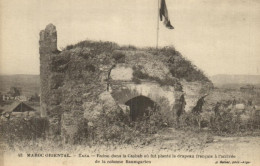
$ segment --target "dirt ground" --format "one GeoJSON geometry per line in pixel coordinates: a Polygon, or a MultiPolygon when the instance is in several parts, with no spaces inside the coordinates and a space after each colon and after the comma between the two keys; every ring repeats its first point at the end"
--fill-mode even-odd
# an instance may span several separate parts
{"type": "Polygon", "coordinates": [[[27,143],[27,146],[23,146],[15,145],[15,149],[11,151],[7,151],[3,154],[0,165],[6,166],[17,165],[35,166],[46,165],[85,165],[102,165],[102,161],[109,165],[180,165],[190,165],[195,166],[208,165],[245,165],[260,166],[260,136],[252,137],[253,136],[242,137],[230,137],[214,136],[205,132],[177,131],[173,129],[168,129],[154,136],[154,141],[147,145],[143,144],[125,145],[113,145],[107,146],[95,145],[91,146],[75,145],[67,145],[61,148],[63,149],[55,148],[55,145],[51,145],[50,142],[46,143],[42,142],[32,143],[27,143]],[[69,154],[70,157],[45,157],[50,154],[52,155],[59,154],[69,154]],[[38,156],[34,154],[42,154],[43,157],[38,156]],[[18,157],[20,153],[23,157],[18,157]],[[29,154],[34,157],[28,157],[29,154]],[[121,163],[114,163],[116,162],[123,162],[121,163]]]}

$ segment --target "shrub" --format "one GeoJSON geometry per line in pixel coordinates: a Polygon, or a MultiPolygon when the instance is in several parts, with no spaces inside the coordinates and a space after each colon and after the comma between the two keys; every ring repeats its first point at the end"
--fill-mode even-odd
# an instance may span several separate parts
{"type": "Polygon", "coordinates": [[[225,111],[224,111],[220,117],[220,115],[216,115],[212,118],[211,119],[211,126],[210,126],[213,131],[219,134],[223,134],[224,133],[229,134],[233,134],[240,131],[239,130],[241,125],[240,115],[235,116],[229,112],[225,111]]]}
{"type": "Polygon", "coordinates": [[[49,124],[47,119],[43,118],[34,118],[36,117],[28,119],[21,119],[23,118],[18,119],[14,119],[6,121],[1,121],[0,128],[0,133],[2,134],[1,138],[5,140],[6,140],[9,145],[13,143],[14,142],[25,140],[34,140],[38,138],[45,138],[45,133],[48,128],[49,124]]]}
{"type": "Polygon", "coordinates": [[[116,62],[119,63],[125,63],[125,54],[121,52],[113,52],[112,56],[113,58],[113,60],[114,58],[116,62]]]}
{"type": "Polygon", "coordinates": [[[141,80],[135,77],[133,77],[132,80],[135,84],[141,84],[141,80]]]}
{"type": "Polygon", "coordinates": [[[184,114],[180,116],[179,123],[179,127],[182,129],[190,129],[194,130],[199,128],[198,127],[196,119],[198,117],[194,117],[196,116],[191,112],[185,112],[184,114]]]}
{"type": "Polygon", "coordinates": [[[223,135],[221,134],[236,134],[240,133],[240,134],[259,129],[260,119],[260,117],[258,113],[253,110],[252,106],[247,105],[244,111],[241,111],[237,110],[234,106],[231,108],[226,106],[229,105],[233,101],[229,100],[227,101],[217,102],[217,103],[213,110],[215,114],[210,116],[210,122],[209,126],[213,132],[223,135]]]}
{"type": "Polygon", "coordinates": [[[64,47],[64,50],[69,50],[74,48],[74,46],[72,45],[68,45],[68,47],[67,45],[65,49],[64,47]]]}
{"type": "Polygon", "coordinates": [[[134,142],[134,138],[135,139],[132,135],[133,134],[133,130],[129,127],[129,117],[125,115],[122,113],[118,113],[114,112],[108,113],[102,112],[97,121],[93,122],[94,124],[91,132],[94,140],[94,142],[101,143],[109,143],[114,142],[120,144],[125,143],[129,143],[134,142]]]}
{"type": "Polygon", "coordinates": [[[136,121],[135,122],[131,122],[131,126],[137,131],[140,133],[144,134],[144,136],[148,134],[148,135],[157,133],[159,131],[163,128],[167,126],[167,120],[159,109],[158,108],[148,113],[151,115],[144,116],[136,121]]]}
{"type": "Polygon", "coordinates": [[[132,70],[133,68],[133,76],[134,78],[143,79],[147,79],[152,78],[147,74],[142,72],[142,69],[143,67],[139,65],[137,66],[133,66],[132,70]]]}
{"type": "Polygon", "coordinates": [[[151,140],[146,138],[153,134],[154,134],[164,127],[165,127],[163,119],[163,115],[158,111],[154,111],[149,117],[145,116],[141,118],[137,121],[130,121],[129,115],[124,114],[121,112],[109,112],[111,113],[102,112],[97,120],[93,122],[87,122],[86,120],[80,124],[78,129],[78,133],[75,138],[77,143],[85,144],[88,143],[101,144],[105,145],[112,144],[131,144],[139,142],[143,144],[147,144],[151,143],[151,140]],[[88,124],[93,123],[92,127],[88,124]]]}
{"type": "Polygon", "coordinates": [[[126,46],[122,46],[121,45],[120,50],[136,50],[138,49],[134,46],[132,45],[128,45],[126,46]]]}
{"type": "Polygon", "coordinates": [[[253,128],[256,129],[260,129],[260,111],[256,111],[253,115],[254,116],[250,119],[250,123],[251,123],[253,128]]]}

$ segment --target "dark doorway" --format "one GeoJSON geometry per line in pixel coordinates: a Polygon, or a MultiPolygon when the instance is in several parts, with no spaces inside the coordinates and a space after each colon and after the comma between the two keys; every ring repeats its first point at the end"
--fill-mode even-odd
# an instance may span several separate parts
{"type": "Polygon", "coordinates": [[[148,118],[152,110],[156,109],[156,105],[154,101],[153,102],[150,98],[143,96],[137,96],[127,101],[125,104],[130,107],[130,116],[131,120],[136,121],[145,117],[146,115],[148,118]]]}

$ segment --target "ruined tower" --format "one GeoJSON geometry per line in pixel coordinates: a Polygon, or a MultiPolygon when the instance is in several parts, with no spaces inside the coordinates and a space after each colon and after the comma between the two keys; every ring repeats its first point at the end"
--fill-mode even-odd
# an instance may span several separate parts
{"type": "Polygon", "coordinates": [[[49,63],[51,56],[55,56],[54,55],[57,50],[57,34],[56,27],[52,24],[48,24],[45,29],[40,32],[39,48],[40,56],[40,79],[41,95],[41,99],[40,103],[41,107],[41,116],[43,117],[47,116],[47,111],[48,113],[47,106],[47,101],[49,97],[49,90],[48,82],[50,73],[49,72],[49,63]]]}
{"type": "MultiPolygon", "coordinates": [[[[174,77],[169,67],[169,58],[184,59],[181,55],[177,55],[175,50],[170,48],[163,51],[160,56],[148,50],[142,50],[127,48],[122,49],[117,44],[110,42],[83,41],[74,45],[70,45],[61,51],[57,50],[57,33],[55,25],[49,24],[40,33],[39,49],[40,57],[41,115],[47,118],[49,123],[48,137],[51,139],[56,136],[63,138],[64,143],[76,143],[81,138],[86,138],[82,134],[86,131],[92,130],[92,127],[96,128],[103,124],[104,118],[127,122],[129,117],[133,120],[141,119],[148,115],[153,111],[160,111],[160,114],[164,117],[164,121],[173,126],[176,122],[176,117],[180,117],[181,113],[192,109],[201,95],[205,93],[209,88],[205,88],[207,83],[199,82],[199,80],[187,81],[174,77]],[[183,99],[180,99],[181,95],[183,99]]],[[[189,67],[195,71],[202,77],[206,77],[190,65],[189,67]]],[[[170,64],[172,69],[179,71],[175,64],[170,64]]]]}
{"type": "Polygon", "coordinates": [[[60,94],[60,90],[56,88],[55,87],[55,79],[61,77],[58,77],[56,73],[51,70],[51,66],[53,58],[57,57],[59,54],[59,52],[57,48],[57,34],[56,27],[52,24],[48,24],[45,29],[40,32],[39,48],[40,56],[40,77],[41,97],[40,106],[41,116],[43,117],[47,117],[49,122],[49,128],[48,133],[49,137],[52,137],[60,134],[60,122],[62,113],[59,105],[60,103],[60,97],[59,99],[60,94]]]}

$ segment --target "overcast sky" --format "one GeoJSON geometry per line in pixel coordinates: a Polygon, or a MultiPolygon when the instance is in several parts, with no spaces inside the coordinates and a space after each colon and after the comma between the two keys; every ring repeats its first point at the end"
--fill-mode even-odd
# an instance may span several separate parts
{"type": "MultiPolygon", "coordinates": [[[[1,0],[0,21],[1,45],[0,52],[0,74],[39,74],[39,48],[38,43],[40,30],[44,29],[47,24],[52,23],[56,26],[58,33],[58,47],[61,48],[69,44],[73,44],[86,39],[94,40],[113,41],[121,45],[131,44],[137,46],[156,46],[157,6],[158,0],[1,0]]],[[[171,22],[175,29],[171,30],[166,29],[160,21],[159,43],[159,47],[172,45],[208,75],[221,74],[260,74],[260,1],[256,0],[166,0],[166,2],[171,22]]]]}

